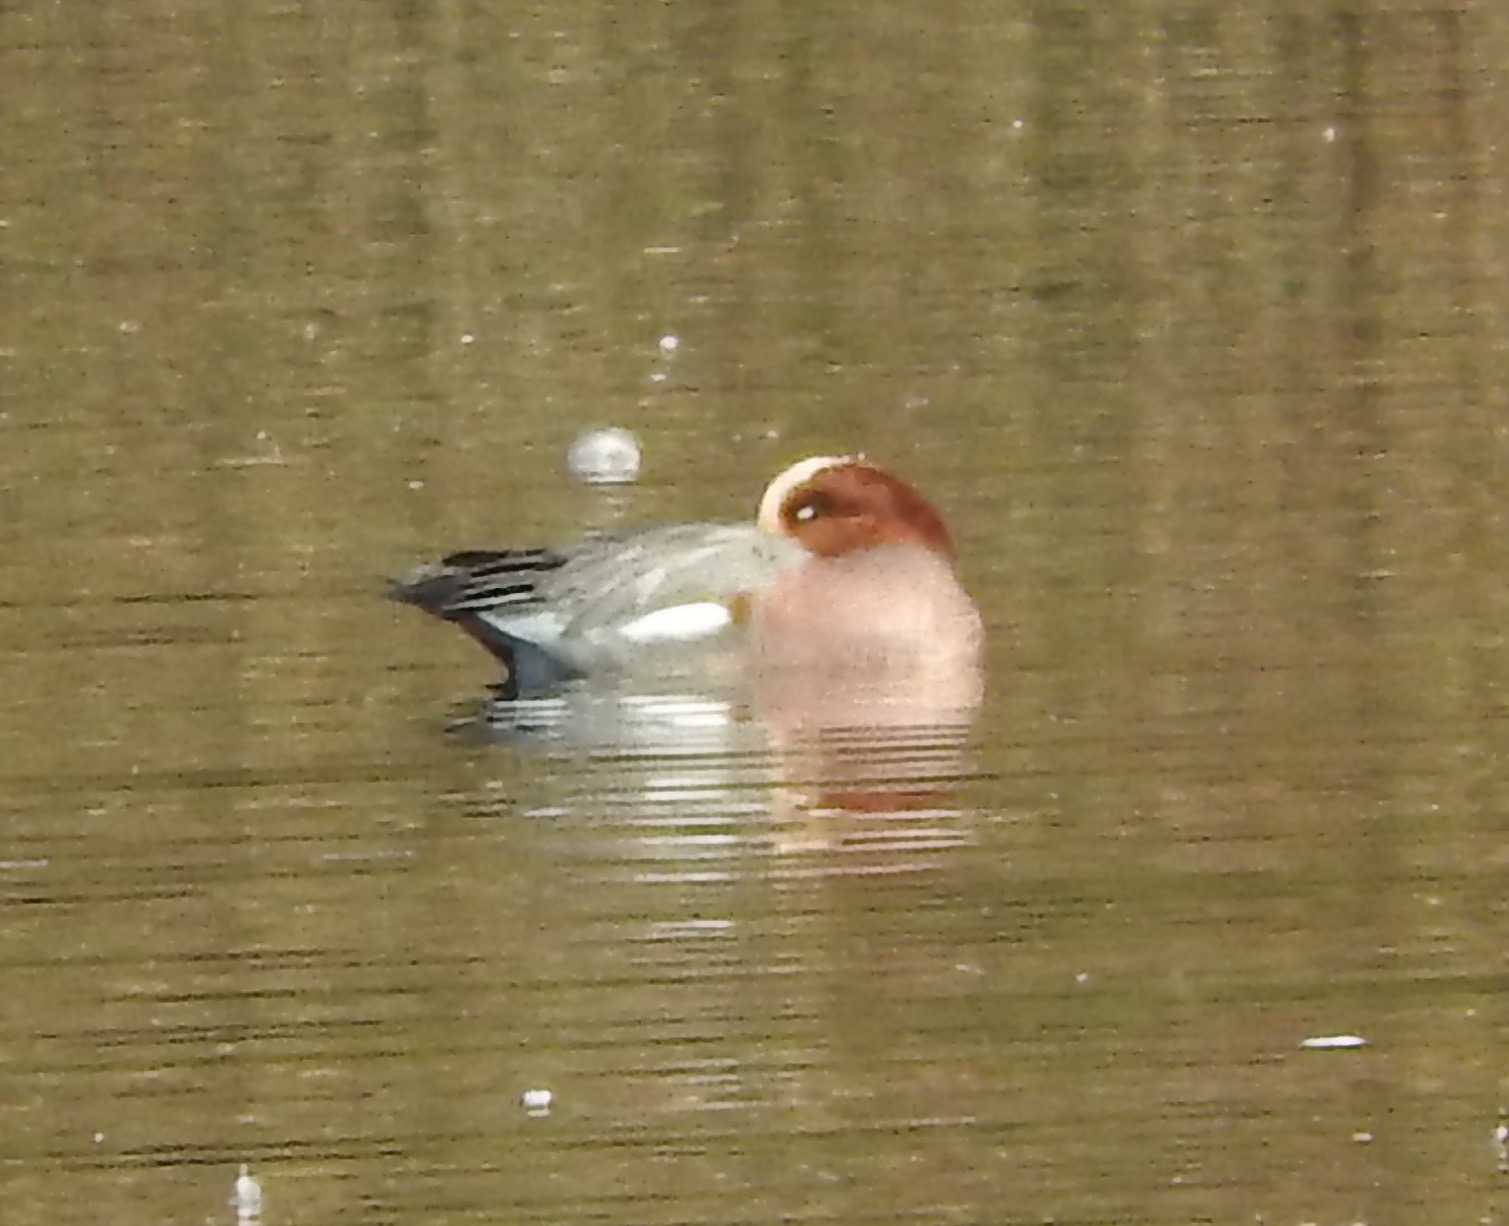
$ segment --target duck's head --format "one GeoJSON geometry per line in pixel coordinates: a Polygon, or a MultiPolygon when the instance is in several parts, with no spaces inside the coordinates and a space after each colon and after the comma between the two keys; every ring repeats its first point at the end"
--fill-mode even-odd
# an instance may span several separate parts
{"type": "Polygon", "coordinates": [[[796,462],[773,479],[762,495],[756,522],[764,532],[793,539],[815,555],[829,558],[886,545],[915,545],[950,561],[955,557],[952,539],[940,514],[913,486],[858,456],[819,456],[796,462]]]}

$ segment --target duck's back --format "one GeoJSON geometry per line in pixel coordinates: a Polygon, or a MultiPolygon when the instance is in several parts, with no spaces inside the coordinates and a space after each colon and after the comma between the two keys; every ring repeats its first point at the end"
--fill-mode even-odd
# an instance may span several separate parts
{"type": "Polygon", "coordinates": [[[683,643],[704,643],[736,625],[741,604],[765,589],[806,556],[797,543],[764,533],[752,525],[686,524],[652,529],[617,538],[588,539],[566,550],[535,549],[457,552],[393,585],[392,596],[459,625],[501,659],[521,689],[545,688],[567,678],[605,670],[631,668],[642,657],[659,656],[683,643]]]}

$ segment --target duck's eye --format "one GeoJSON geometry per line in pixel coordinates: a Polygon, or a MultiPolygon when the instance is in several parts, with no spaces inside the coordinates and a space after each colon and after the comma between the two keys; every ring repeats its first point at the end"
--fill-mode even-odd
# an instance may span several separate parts
{"type": "Polygon", "coordinates": [[[834,513],[832,501],[826,494],[814,491],[806,491],[801,497],[799,501],[795,501],[788,512],[791,521],[795,524],[808,524],[818,519],[834,513]]]}

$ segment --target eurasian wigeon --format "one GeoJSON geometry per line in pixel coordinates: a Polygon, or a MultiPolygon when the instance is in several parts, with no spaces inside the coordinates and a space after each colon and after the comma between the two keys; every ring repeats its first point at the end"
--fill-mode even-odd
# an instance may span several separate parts
{"type": "Polygon", "coordinates": [[[734,655],[759,673],[877,675],[968,665],[973,674],[982,639],[979,613],[955,575],[953,542],[940,514],[913,486],[858,456],[803,459],[778,475],[763,493],[754,524],[689,524],[647,529],[616,539],[590,539],[568,548],[457,552],[393,585],[391,596],[460,626],[504,664],[508,694],[546,691],[566,680],[608,672],[649,672],[709,659],[708,648],[734,655]]]}

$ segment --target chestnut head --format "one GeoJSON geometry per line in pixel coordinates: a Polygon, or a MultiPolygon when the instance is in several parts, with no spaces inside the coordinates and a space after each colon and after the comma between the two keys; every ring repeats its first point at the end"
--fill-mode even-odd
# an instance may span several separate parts
{"type": "Polygon", "coordinates": [[[762,497],[756,522],[763,531],[795,540],[816,556],[834,557],[887,545],[914,544],[951,561],[955,558],[952,540],[941,516],[919,492],[904,481],[858,457],[813,457],[792,465],[773,480],[762,497]]]}

